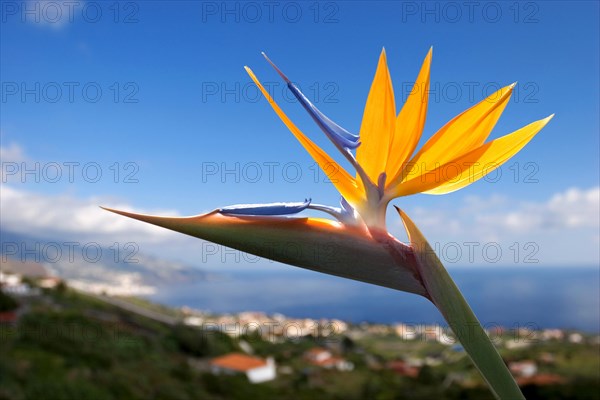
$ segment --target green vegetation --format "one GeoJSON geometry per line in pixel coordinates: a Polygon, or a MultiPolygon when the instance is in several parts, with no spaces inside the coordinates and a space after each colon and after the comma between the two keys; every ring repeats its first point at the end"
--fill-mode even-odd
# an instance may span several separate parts
{"type": "MultiPolygon", "coordinates": [[[[274,356],[278,366],[283,367],[274,381],[251,385],[243,375],[230,376],[210,374],[207,361],[212,357],[240,350],[239,341],[216,331],[206,331],[183,325],[169,326],[110,305],[101,300],[63,288],[59,290],[49,290],[41,297],[23,300],[25,309],[16,325],[0,325],[0,399],[20,400],[173,399],[357,399],[493,399],[466,356],[438,343],[416,341],[406,342],[393,335],[366,335],[358,341],[341,336],[336,344],[341,355],[354,364],[354,371],[327,370],[309,365],[303,358],[304,351],[316,345],[325,345],[313,337],[271,344],[254,335],[239,338],[249,343],[257,356],[274,356]],[[438,366],[424,366],[414,378],[402,376],[384,367],[389,360],[410,357],[442,359],[438,366]],[[449,378],[454,374],[460,378],[460,384],[449,378]]],[[[504,352],[505,359],[539,359],[542,353],[554,353],[553,361],[540,365],[540,372],[558,374],[568,379],[568,383],[543,386],[525,386],[524,391],[528,399],[600,399],[598,345],[549,342],[522,349],[504,352]]],[[[0,294],[0,306],[9,309],[16,304],[10,296],[0,294]]],[[[156,311],[163,307],[136,301],[156,311]]]]}
{"type": "Polygon", "coordinates": [[[130,296],[118,296],[114,298],[116,298],[129,303],[146,309],[152,311],[158,312],[171,317],[181,318],[185,315],[179,310],[155,303],[143,298],[130,296]]]}
{"type": "Polygon", "coordinates": [[[12,297],[5,294],[0,290],[0,312],[6,312],[15,310],[19,305],[19,303],[12,297]]]}

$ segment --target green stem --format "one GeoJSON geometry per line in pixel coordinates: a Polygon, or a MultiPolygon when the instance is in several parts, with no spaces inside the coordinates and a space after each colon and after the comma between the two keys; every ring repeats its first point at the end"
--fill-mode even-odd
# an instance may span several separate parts
{"type": "Polygon", "coordinates": [[[471,359],[480,372],[494,394],[499,400],[510,400],[525,399],[521,391],[504,362],[460,291],[420,231],[402,211],[398,210],[404,222],[412,246],[415,252],[415,263],[430,299],[443,315],[471,359]]]}

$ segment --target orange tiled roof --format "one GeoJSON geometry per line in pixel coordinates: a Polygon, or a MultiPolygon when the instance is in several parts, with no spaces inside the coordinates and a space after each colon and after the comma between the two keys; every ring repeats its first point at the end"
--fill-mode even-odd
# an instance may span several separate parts
{"type": "Polygon", "coordinates": [[[266,361],[258,357],[254,357],[239,353],[231,353],[229,354],[215,358],[211,361],[211,365],[216,366],[227,369],[244,372],[249,370],[267,365],[266,361]]]}

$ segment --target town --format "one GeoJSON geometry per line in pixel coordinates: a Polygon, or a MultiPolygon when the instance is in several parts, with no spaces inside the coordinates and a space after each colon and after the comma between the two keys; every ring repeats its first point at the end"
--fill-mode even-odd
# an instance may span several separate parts
{"type": "MultiPolygon", "coordinates": [[[[252,392],[272,397],[294,392],[308,396],[318,394],[319,398],[364,398],[373,394],[386,398],[384,393],[406,389],[419,394],[414,398],[463,398],[468,395],[482,398],[491,397],[482,380],[448,327],[437,325],[398,323],[394,324],[354,323],[333,319],[292,318],[281,314],[268,315],[259,311],[248,311],[235,314],[219,314],[187,307],[171,308],[136,297],[115,293],[98,292],[98,288],[65,281],[31,268],[17,273],[3,270],[0,275],[2,301],[0,305],[0,334],[5,354],[1,365],[10,384],[0,389],[0,398],[28,398],[29,384],[22,377],[34,373],[43,381],[48,378],[37,364],[51,353],[65,361],[60,364],[65,376],[82,374],[92,381],[99,374],[119,374],[119,362],[131,363],[130,356],[144,354],[150,340],[152,352],[165,356],[182,377],[195,376],[190,380],[207,392],[199,398],[240,397],[252,392]],[[95,356],[108,360],[95,367],[94,354],[99,351],[105,354],[95,356]],[[44,356],[36,353],[36,346],[44,356]]],[[[597,332],[588,333],[565,329],[544,329],[492,326],[486,330],[529,399],[549,393],[570,393],[573,398],[588,398],[600,385],[600,337],[597,332]]],[[[180,378],[170,377],[170,385],[188,387],[180,378]]],[[[140,370],[152,369],[152,357],[147,358],[140,370]]],[[[74,384],[65,377],[67,386],[74,384]]]]}

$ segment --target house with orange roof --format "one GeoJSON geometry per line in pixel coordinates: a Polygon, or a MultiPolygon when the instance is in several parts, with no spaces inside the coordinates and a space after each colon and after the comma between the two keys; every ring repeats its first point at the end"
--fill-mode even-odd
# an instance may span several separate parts
{"type": "Polygon", "coordinates": [[[261,358],[239,353],[232,353],[215,358],[210,362],[210,366],[212,374],[245,374],[250,383],[261,383],[275,379],[276,375],[276,368],[274,360],[270,357],[265,360],[261,358]]]}
{"type": "Polygon", "coordinates": [[[304,353],[304,357],[310,364],[328,369],[334,368],[340,371],[349,371],[353,370],[354,366],[351,362],[348,361],[343,358],[335,356],[328,350],[324,348],[319,347],[315,347],[308,350],[304,353]]]}

